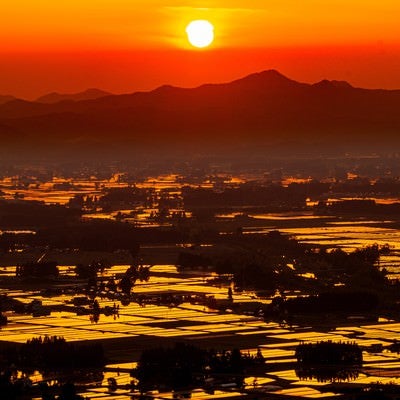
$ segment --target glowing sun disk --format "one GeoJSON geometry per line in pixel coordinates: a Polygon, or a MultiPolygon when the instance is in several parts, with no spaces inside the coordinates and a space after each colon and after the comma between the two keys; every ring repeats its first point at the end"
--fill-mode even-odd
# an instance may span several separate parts
{"type": "Polygon", "coordinates": [[[194,46],[199,48],[203,48],[209,46],[213,42],[214,38],[214,27],[209,21],[205,20],[196,20],[191,22],[190,22],[188,26],[186,27],[186,31],[190,44],[194,46]]]}

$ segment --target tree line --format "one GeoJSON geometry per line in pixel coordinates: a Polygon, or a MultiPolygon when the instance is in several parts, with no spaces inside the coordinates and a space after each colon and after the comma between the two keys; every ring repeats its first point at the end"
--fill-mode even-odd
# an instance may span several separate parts
{"type": "Polygon", "coordinates": [[[260,351],[254,356],[242,354],[239,349],[234,349],[227,351],[219,351],[212,349],[207,350],[196,346],[182,343],[177,343],[174,347],[170,348],[161,347],[152,349],[147,349],[142,352],[137,366],[130,374],[138,380],[138,389],[143,393],[147,391],[156,389],[177,390],[193,387],[195,385],[204,386],[207,378],[219,375],[224,376],[225,379],[230,376],[239,387],[243,384],[245,368],[251,365],[260,364],[264,363],[264,359],[260,351]]]}
{"type": "Polygon", "coordinates": [[[14,365],[22,370],[35,368],[40,370],[55,369],[74,369],[94,367],[101,367],[105,365],[105,360],[103,348],[100,343],[71,343],[66,341],[63,337],[53,336],[39,337],[29,339],[26,343],[19,346],[13,345],[5,346],[1,351],[2,361],[6,366],[14,365]]]}

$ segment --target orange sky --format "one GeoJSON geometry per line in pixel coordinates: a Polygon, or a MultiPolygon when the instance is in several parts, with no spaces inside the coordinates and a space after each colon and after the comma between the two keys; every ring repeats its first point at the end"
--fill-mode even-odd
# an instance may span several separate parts
{"type": "Polygon", "coordinates": [[[274,68],[297,80],[316,81],[323,78],[348,80],[357,86],[400,88],[400,0],[254,0],[250,1],[230,0],[180,1],[154,0],[3,0],[0,15],[0,94],[11,94],[31,98],[50,91],[75,92],[92,86],[115,92],[127,92],[139,89],[149,89],[164,83],[186,86],[191,86],[206,82],[226,81],[259,70],[274,68]],[[191,19],[209,19],[215,26],[216,40],[210,49],[198,51],[190,47],[185,38],[185,27],[191,19]]]}

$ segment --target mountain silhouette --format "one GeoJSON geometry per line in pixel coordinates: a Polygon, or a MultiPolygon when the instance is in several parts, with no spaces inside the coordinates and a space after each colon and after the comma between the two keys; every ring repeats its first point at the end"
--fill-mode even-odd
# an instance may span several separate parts
{"type": "Polygon", "coordinates": [[[64,101],[75,101],[90,100],[95,99],[106,96],[112,94],[108,92],[94,88],[90,88],[82,92],[70,94],[62,94],[55,92],[47,94],[38,98],[36,102],[42,103],[46,103],[50,104],[59,102],[64,101]]]}
{"type": "Polygon", "coordinates": [[[9,95],[0,95],[0,105],[11,101],[16,100],[16,97],[9,95]]]}
{"type": "Polygon", "coordinates": [[[314,84],[301,83],[290,79],[274,70],[268,70],[226,83],[204,85],[194,88],[182,88],[165,85],[151,91],[120,95],[107,95],[94,99],[75,101],[63,101],[49,104],[16,100],[0,105],[0,132],[3,142],[7,142],[7,135],[11,131],[24,138],[24,144],[31,146],[63,147],[74,146],[112,146],[116,148],[167,146],[175,148],[188,145],[198,148],[223,149],[230,145],[255,147],[272,146],[331,149],[335,147],[374,148],[378,145],[390,147],[399,144],[400,120],[400,90],[375,90],[356,88],[346,82],[324,80],[314,84]]]}

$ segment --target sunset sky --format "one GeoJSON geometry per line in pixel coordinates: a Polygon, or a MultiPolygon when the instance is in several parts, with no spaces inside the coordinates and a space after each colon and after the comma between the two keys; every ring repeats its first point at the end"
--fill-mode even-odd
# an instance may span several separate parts
{"type": "Polygon", "coordinates": [[[256,71],[274,68],[294,79],[313,83],[323,78],[347,80],[356,86],[394,88],[400,88],[400,2],[396,0],[254,0],[250,1],[230,0],[180,1],[152,0],[3,0],[0,15],[0,94],[11,94],[31,99],[51,91],[74,92],[96,87],[117,93],[151,89],[165,83],[181,86],[193,86],[207,82],[228,81],[256,71]],[[201,50],[192,48],[186,40],[185,27],[192,19],[207,19],[215,26],[215,40],[211,47],[201,50]]]}

